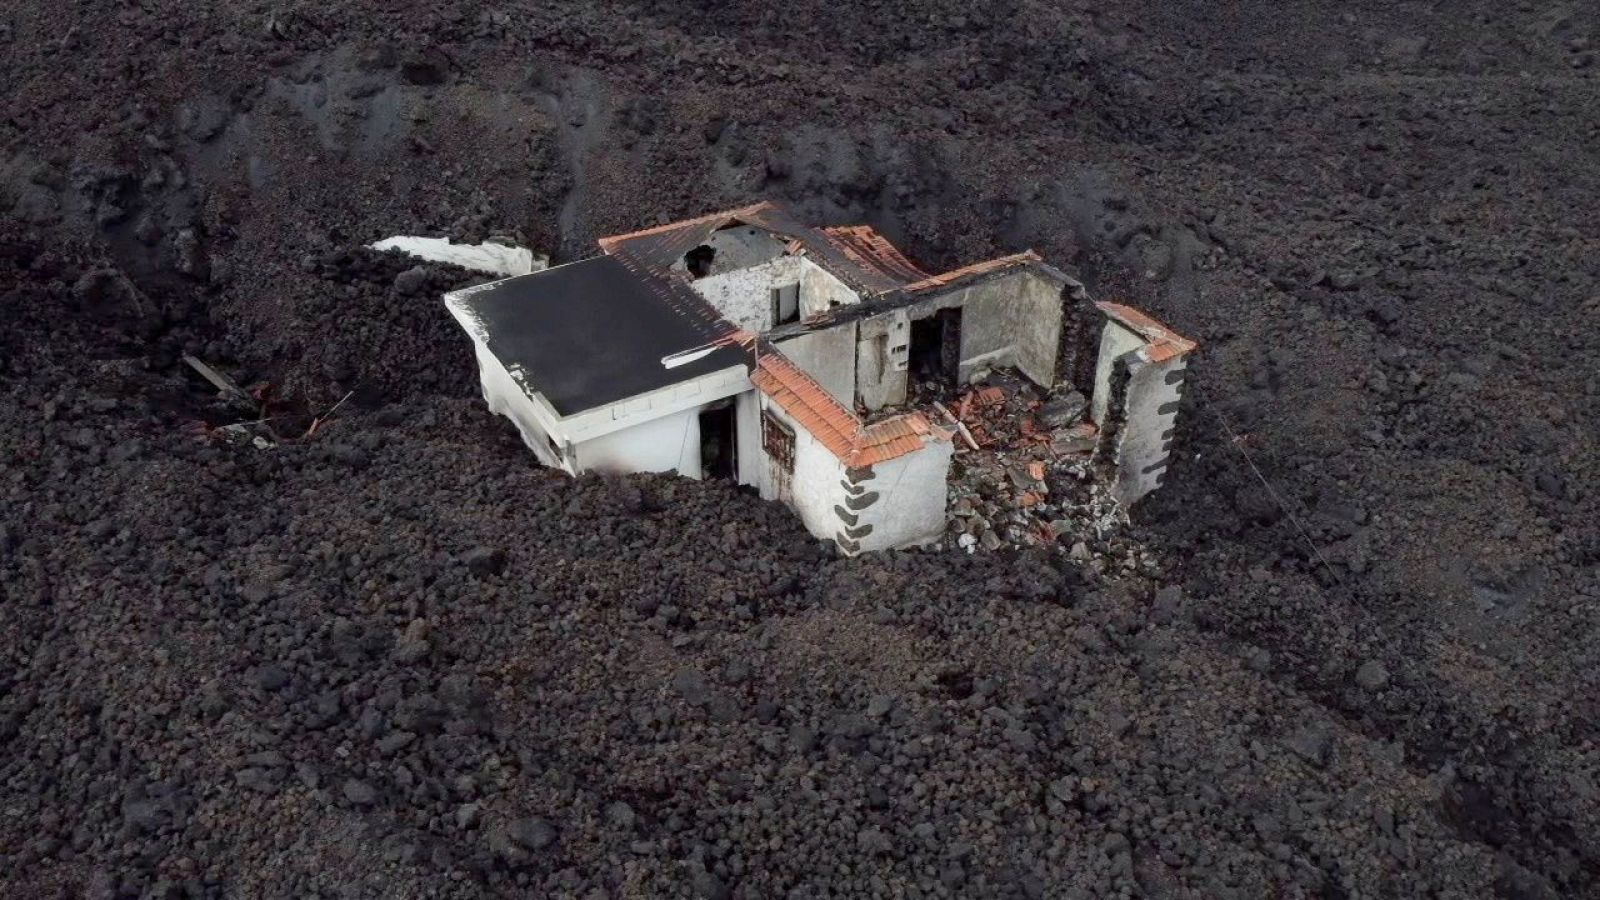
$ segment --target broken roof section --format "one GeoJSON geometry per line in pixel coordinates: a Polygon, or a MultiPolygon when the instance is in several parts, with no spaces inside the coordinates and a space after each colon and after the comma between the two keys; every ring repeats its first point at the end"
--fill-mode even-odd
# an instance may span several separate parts
{"type": "Polygon", "coordinates": [[[735,346],[720,346],[669,369],[663,359],[724,340],[732,330],[691,288],[673,279],[655,277],[614,256],[602,256],[455,292],[446,301],[470,320],[487,348],[530,393],[541,393],[559,415],[569,416],[747,362],[746,352],[735,346]]]}
{"type": "Polygon", "coordinates": [[[870,226],[861,225],[823,228],[821,233],[857,266],[881,273],[887,278],[908,282],[913,282],[928,278],[928,274],[913,263],[885,237],[870,226]]]}
{"type": "Polygon", "coordinates": [[[1122,304],[1111,302],[1097,302],[1096,306],[1107,316],[1140,336],[1145,341],[1144,350],[1146,357],[1152,362],[1163,362],[1186,354],[1194,350],[1199,345],[1194,341],[1182,336],[1143,312],[1122,304]]]}
{"type": "Polygon", "coordinates": [[[949,440],[948,434],[931,426],[921,413],[912,413],[894,417],[868,426],[795,364],[770,348],[751,341],[757,361],[750,376],[754,385],[848,467],[866,467],[913,453],[923,448],[929,440],[949,440]]]}
{"type": "MultiPolygon", "coordinates": [[[[847,252],[842,241],[830,240],[830,235],[799,220],[785,207],[769,200],[752,205],[723,211],[625,234],[601,238],[598,243],[606,254],[627,256],[646,268],[667,270],[719,230],[739,225],[746,225],[764,230],[791,243],[795,251],[805,256],[863,295],[874,295],[899,288],[908,280],[903,273],[897,274],[900,264],[886,265],[873,262],[871,255],[847,252]]],[[[923,274],[890,247],[896,257],[916,275],[923,274]]]]}

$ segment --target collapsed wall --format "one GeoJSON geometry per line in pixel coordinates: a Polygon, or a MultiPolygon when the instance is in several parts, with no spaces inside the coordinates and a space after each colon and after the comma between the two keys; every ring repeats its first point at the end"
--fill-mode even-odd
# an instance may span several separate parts
{"type": "Polygon", "coordinates": [[[1197,344],[1182,337],[1145,314],[1121,304],[1103,302],[1095,304],[1107,317],[1101,340],[1090,413],[1099,430],[1095,457],[1100,469],[1109,474],[1112,495],[1125,510],[1161,485],[1168,465],[1188,356],[1197,344]]]}

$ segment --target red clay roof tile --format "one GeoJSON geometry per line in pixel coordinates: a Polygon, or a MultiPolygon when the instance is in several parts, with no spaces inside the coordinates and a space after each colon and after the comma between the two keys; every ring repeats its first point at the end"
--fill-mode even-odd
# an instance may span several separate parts
{"type": "Polygon", "coordinates": [[[1030,250],[1020,253],[979,262],[946,272],[930,276],[904,286],[905,291],[913,293],[929,290],[945,286],[957,280],[1007,268],[1041,262],[1042,258],[1030,250]]]}
{"type": "Polygon", "coordinates": [[[933,431],[921,413],[910,413],[865,427],[856,415],[828,393],[801,369],[775,350],[761,346],[751,382],[845,464],[854,467],[868,466],[915,452],[925,447],[926,439],[949,440],[933,431]]]}
{"type": "Polygon", "coordinates": [[[928,278],[928,274],[913,263],[886,238],[868,225],[823,228],[823,232],[827,239],[853,262],[864,268],[875,271],[899,281],[916,281],[928,278]]]}
{"type": "Polygon", "coordinates": [[[1097,302],[1096,306],[1106,315],[1140,335],[1146,342],[1146,353],[1151,362],[1162,362],[1189,353],[1198,347],[1197,343],[1178,334],[1146,313],[1123,304],[1111,302],[1097,302]]]}

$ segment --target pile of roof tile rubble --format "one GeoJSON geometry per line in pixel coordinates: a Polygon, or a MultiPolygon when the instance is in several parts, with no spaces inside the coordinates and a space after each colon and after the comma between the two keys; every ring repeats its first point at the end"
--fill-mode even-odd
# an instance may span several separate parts
{"type": "Polygon", "coordinates": [[[1065,383],[1047,392],[1011,371],[992,372],[978,384],[964,386],[943,402],[922,395],[933,408],[928,417],[941,426],[960,426],[950,475],[947,535],[948,544],[972,552],[1054,545],[1083,562],[1102,555],[1089,549],[1102,546],[1121,518],[1114,501],[1097,486],[1090,471],[1097,430],[1086,418],[1088,404],[1084,395],[1065,383]]]}

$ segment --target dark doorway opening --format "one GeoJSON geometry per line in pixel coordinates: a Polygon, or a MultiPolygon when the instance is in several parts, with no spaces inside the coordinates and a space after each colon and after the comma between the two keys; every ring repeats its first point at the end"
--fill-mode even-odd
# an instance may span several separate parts
{"type": "Polygon", "coordinates": [[[733,480],[736,476],[736,448],[735,409],[732,398],[703,408],[699,415],[702,478],[733,480]]]}
{"type": "Polygon", "coordinates": [[[707,245],[701,245],[687,252],[684,257],[685,269],[696,279],[707,276],[710,272],[716,253],[715,249],[707,245]]]}
{"type": "Polygon", "coordinates": [[[771,288],[771,295],[772,320],[775,326],[794,322],[799,320],[799,283],[771,288]]]}
{"type": "Polygon", "coordinates": [[[913,378],[919,382],[936,382],[953,386],[956,382],[960,356],[962,311],[959,307],[939,310],[933,315],[923,319],[912,321],[908,363],[913,378]]]}

